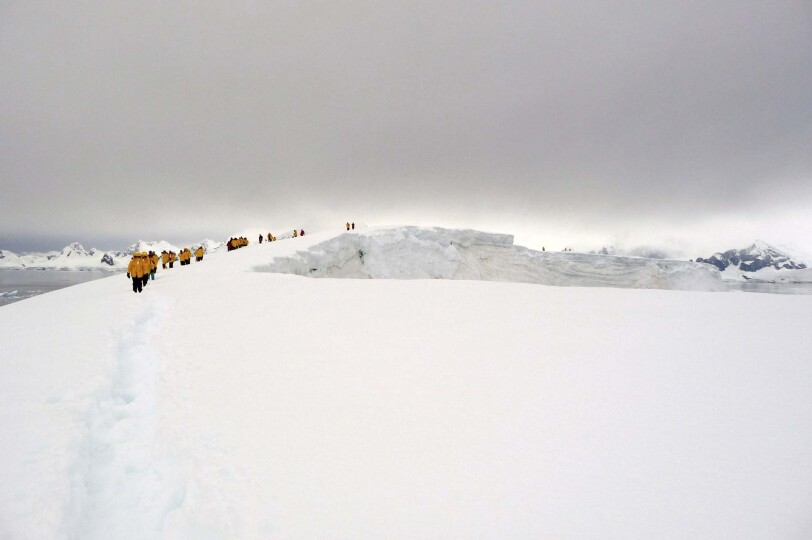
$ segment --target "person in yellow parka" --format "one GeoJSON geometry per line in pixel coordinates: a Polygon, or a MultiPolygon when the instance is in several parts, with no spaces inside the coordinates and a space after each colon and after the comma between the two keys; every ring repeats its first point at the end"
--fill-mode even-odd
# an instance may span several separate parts
{"type": "Polygon", "coordinates": [[[141,257],[139,252],[135,252],[133,255],[131,260],[128,265],[127,273],[127,277],[132,279],[133,292],[138,293],[142,292],[143,278],[145,268],[143,258],[141,257]]]}
{"type": "Polygon", "coordinates": [[[196,262],[199,262],[203,260],[204,253],[204,249],[202,245],[195,250],[196,262]]]}
{"type": "Polygon", "coordinates": [[[162,268],[165,269],[167,268],[167,264],[169,261],[169,253],[166,252],[166,250],[163,250],[161,256],[162,268]]]}
{"type": "Polygon", "coordinates": [[[177,260],[177,256],[174,251],[170,251],[169,254],[169,268],[172,269],[175,261],[177,260]]]}
{"type": "Polygon", "coordinates": [[[140,256],[142,261],[143,269],[144,273],[142,279],[142,287],[146,287],[150,278],[151,270],[151,261],[147,252],[141,252],[140,256]]]}
{"type": "Polygon", "coordinates": [[[155,275],[157,271],[158,259],[158,255],[154,251],[150,251],[150,255],[149,256],[151,265],[150,279],[153,280],[155,279],[155,275]]]}
{"type": "Polygon", "coordinates": [[[298,237],[298,232],[295,228],[293,232],[293,236],[294,238],[298,237]]]}
{"type": "Polygon", "coordinates": [[[346,230],[349,231],[350,229],[350,224],[348,221],[346,224],[346,230]]]}

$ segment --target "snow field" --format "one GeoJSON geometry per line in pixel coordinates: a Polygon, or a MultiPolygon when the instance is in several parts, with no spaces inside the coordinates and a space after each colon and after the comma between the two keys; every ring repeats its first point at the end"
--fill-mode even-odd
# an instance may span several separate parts
{"type": "Polygon", "coordinates": [[[804,538],[812,535],[808,509],[812,503],[812,366],[809,362],[811,311],[808,297],[569,287],[440,280],[317,280],[250,270],[330,240],[327,235],[253,246],[159,273],[140,296],[132,293],[123,273],[0,308],[0,538],[700,538],[804,538]]]}

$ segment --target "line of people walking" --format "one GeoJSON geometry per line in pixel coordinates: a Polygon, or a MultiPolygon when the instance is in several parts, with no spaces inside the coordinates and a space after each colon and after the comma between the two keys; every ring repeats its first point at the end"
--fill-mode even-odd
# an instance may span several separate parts
{"type": "MultiPolygon", "coordinates": [[[[141,293],[149,281],[155,279],[159,258],[164,270],[173,268],[176,261],[180,262],[181,266],[190,265],[193,254],[197,263],[204,259],[205,248],[201,245],[194,249],[194,253],[190,248],[185,248],[176,253],[171,250],[162,250],[160,257],[153,251],[145,252],[134,252],[127,269],[127,277],[133,281],[133,292],[141,293]]],[[[226,244],[228,252],[250,245],[248,239],[244,237],[231,237],[226,244]]],[[[270,231],[265,238],[261,233],[257,238],[260,244],[267,239],[268,242],[277,241],[276,237],[270,231]]],[[[293,230],[292,238],[305,236],[305,229],[293,230]]],[[[355,230],[355,223],[346,222],[346,231],[355,230]]]]}
{"type": "MultiPolygon", "coordinates": [[[[138,293],[142,292],[149,280],[154,280],[157,270],[159,259],[163,269],[174,268],[174,261],[179,261],[182,266],[190,264],[193,251],[189,248],[184,248],[177,254],[173,251],[162,250],[160,258],[154,251],[144,252],[134,252],[127,270],[127,277],[133,281],[133,292],[138,293]]],[[[194,249],[194,255],[197,262],[202,262],[205,252],[205,248],[201,245],[194,249]]]]}
{"type": "Polygon", "coordinates": [[[248,246],[249,242],[247,238],[243,237],[233,238],[232,236],[227,243],[227,250],[230,251],[244,247],[248,246]]]}
{"type": "Polygon", "coordinates": [[[154,280],[157,269],[158,257],[152,250],[148,252],[135,252],[131,260],[128,265],[127,274],[127,278],[132,280],[133,292],[140,293],[147,284],[150,279],[154,280]]]}

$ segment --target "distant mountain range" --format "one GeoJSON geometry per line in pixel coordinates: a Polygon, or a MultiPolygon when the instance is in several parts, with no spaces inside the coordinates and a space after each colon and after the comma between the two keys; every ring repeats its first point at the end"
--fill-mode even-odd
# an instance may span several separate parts
{"type": "Polygon", "coordinates": [[[733,249],[722,252],[718,252],[707,258],[697,258],[696,262],[714,265],[722,272],[732,269],[737,269],[742,272],[756,272],[763,269],[771,268],[777,270],[797,270],[807,268],[806,264],[795,260],[789,255],[762,241],[757,241],[749,247],[737,250],[733,249]]]}
{"type": "MultiPolygon", "coordinates": [[[[64,270],[80,270],[85,271],[102,270],[115,271],[125,269],[134,251],[154,251],[159,254],[162,250],[179,252],[180,248],[165,241],[140,241],[121,251],[105,251],[94,248],[87,250],[78,242],[71,243],[60,251],[18,254],[7,250],[0,250],[0,269],[64,270]]],[[[203,245],[207,252],[217,251],[225,244],[211,240],[205,240],[192,245],[203,245]]]]}
{"type": "MultiPolygon", "coordinates": [[[[179,252],[180,248],[165,241],[138,241],[122,251],[105,251],[94,248],[87,250],[78,242],[71,243],[60,251],[18,254],[7,250],[0,250],[0,269],[69,270],[101,270],[116,271],[125,269],[134,251],[154,251],[159,254],[162,250],[179,252]]],[[[733,249],[715,253],[707,258],[697,257],[695,262],[713,265],[725,274],[736,274],[746,278],[745,273],[751,273],[766,269],[779,270],[795,270],[806,269],[807,265],[775,247],[761,241],[756,241],[749,247],[742,249],[733,249]]],[[[613,247],[605,247],[592,253],[608,255],[634,256],[655,259],[666,259],[671,258],[665,250],[649,247],[626,250],[621,253],[613,247]]],[[[225,243],[211,240],[205,240],[192,245],[203,245],[208,253],[221,249],[225,243]]]]}

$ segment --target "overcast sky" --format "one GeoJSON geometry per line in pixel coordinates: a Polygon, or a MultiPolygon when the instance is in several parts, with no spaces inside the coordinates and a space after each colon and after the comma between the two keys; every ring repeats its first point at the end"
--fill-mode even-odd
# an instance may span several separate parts
{"type": "Polygon", "coordinates": [[[518,244],[553,247],[672,242],[693,251],[743,246],[754,239],[797,245],[812,254],[812,4],[809,0],[553,1],[228,1],[0,1],[0,247],[17,251],[58,248],[73,240],[103,248],[120,248],[138,239],[164,239],[180,243],[209,237],[217,239],[250,227],[340,228],[344,222],[461,226],[516,234],[518,244]]]}

